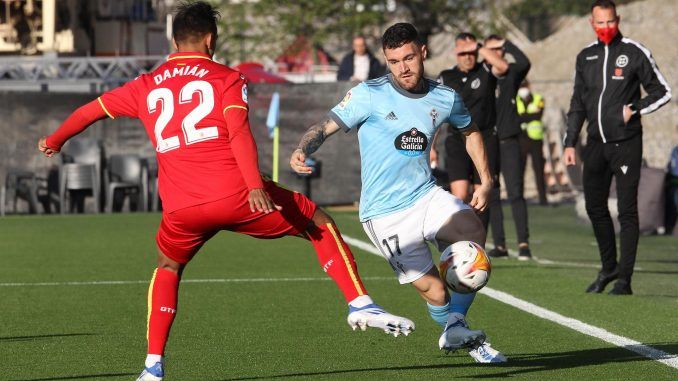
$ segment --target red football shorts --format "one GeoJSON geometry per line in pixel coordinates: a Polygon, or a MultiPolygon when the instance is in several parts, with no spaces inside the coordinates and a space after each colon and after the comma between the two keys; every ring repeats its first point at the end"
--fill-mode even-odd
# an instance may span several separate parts
{"type": "Polygon", "coordinates": [[[177,262],[185,264],[191,260],[205,242],[221,230],[227,230],[249,235],[253,237],[264,239],[271,239],[291,235],[296,235],[306,230],[317,207],[315,203],[302,194],[282,188],[272,181],[265,181],[264,185],[265,189],[275,204],[282,207],[282,211],[275,211],[268,214],[261,212],[251,212],[248,200],[249,192],[245,191],[216,201],[177,210],[171,213],[163,213],[161,224],[156,237],[156,241],[160,250],[168,257],[177,262]]]}

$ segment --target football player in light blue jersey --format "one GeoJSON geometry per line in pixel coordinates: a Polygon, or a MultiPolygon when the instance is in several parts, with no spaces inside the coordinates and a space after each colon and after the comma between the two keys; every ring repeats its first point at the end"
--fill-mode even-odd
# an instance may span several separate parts
{"type": "Polygon", "coordinates": [[[437,244],[440,249],[463,239],[485,245],[485,230],[475,211],[485,211],[492,184],[482,137],[458,94],[454,90],[423,77],[426,47],[419,42],[417,30],[409,23],[399,23],[388,28],[382,38],[383,51],[391,73],[383,77],[361,83],[349,91],[341,102],[331,110],[325,120],[310,127],[290,159],[290,166],[299,174],[309,174],[312,169],[305,164],[305,159],[322,145],[326,138],[342,129],[348,132],[356,128],[360,147],[362,188],[360,207],[360,219],[367,234],[390,264],[401,284],[411,283],[427,303],[430,315],[443,328],[438,347],[449,351],[465,348],[476,361],[484,363],[505,362],[505,357],[487,343],[483,330],[470,330],[464,318],[476,294],[449,293],[433,262],[427,241],[437,244]],[[443,123],[449,123],[464,134],[466,148],[481,177],[481,186],[476,189],[469,205],[435,185],[429,163],[429,154],[433,137],[443,123]]]}

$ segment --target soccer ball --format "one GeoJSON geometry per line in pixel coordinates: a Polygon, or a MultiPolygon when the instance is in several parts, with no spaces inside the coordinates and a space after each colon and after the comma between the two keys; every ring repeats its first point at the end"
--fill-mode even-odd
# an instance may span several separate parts
{"type": "Polygon", "coordinates": [[[441,277],[446,284],[452,291],[465,294],[475,292],[479,290],[486,285],[489,279],[491,271],[491,263],[483,248],[479,245],[470,241],[459,241],[446,248],[441,255],[439,267],[439,272],[441,277]]]}

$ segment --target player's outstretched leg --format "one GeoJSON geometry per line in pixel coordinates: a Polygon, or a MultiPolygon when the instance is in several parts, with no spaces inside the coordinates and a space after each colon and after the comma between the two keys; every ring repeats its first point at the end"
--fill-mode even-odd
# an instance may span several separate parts
{"type": "Polygon", "coordinates": [[[147,329],[148,351],[143,370],[136,381],[161,381],[164,376],[164,364],[163,359],[165,347],[177,309],[177,298],[181,272],[184,266],[159,253],[159,264],[153,275],[149,288],[148,297],[148,316],[147,329]]]}
{"type": "Polygon", "coordinates": [[[371,299],[361,281],[352,252],[344,241],[333,220],[321,210],[317,209],[313,217],[314,226],[307,229],[307,234],[315,249],[320,263],[323,269],[335,282],[343,294],[349,306],[348,323],[354,330],[358,328],[365,331],[367,327],[377,328],[395,336],[402,334],[407,335],[415,330],[415,324],[409,319],[391,314],[378,305],[371,299]]]}

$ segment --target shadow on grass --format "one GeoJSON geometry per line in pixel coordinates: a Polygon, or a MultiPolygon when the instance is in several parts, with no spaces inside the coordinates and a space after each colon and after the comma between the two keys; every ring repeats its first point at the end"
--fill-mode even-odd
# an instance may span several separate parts
{"type": "MultiPolygon", "coordinates": [[[[278,379],[301,377],[328,376],[334,375],[357,376],[361,373],[370,372],[394,372],[454,368],[458,370],[454,378],[488,378],[511,377],[538,372],[546,372],[590,366],[620,363],[626,363],[630,361],[653,361],[626,348],[612,347],[595,349],[548,353],[508,354],[509,362],[502,364],[478,364],[470,362],[466,364],[441,364],[383,367],[323,371],[313,372],[298,372],[257,376],[230,378],[219,381],[278,379]],[[459,370],[473,368],[472,374],[460,374],[459,370]],[[477,369],[483,367],[483,372],[477,369]]],[[[647,345],[670,354],[678,354],[678,343],[659,343],[647,345]]],[[[380,378],[373,375],[376,379],[380,378]]],[[[388,378],[385,374],[383,377],[388,378]]]]}
{"type": "Polygon", "coordinates": [[[139,373],[108,373],[106,374],[92,374],[88,375],[66,376],[59,377],[39,378],[24,379],[10,380],[13,381],[50,381],[67,380],[90,379],[96,379],[116,377],[129,376],[137,376],[139,373]]]}
{"type": "MultiPolygon", "coordinates": [[[[654,360],[631,351],[633,346],[626,347],[602,348],[584,350],[550,353],[517,354],[511,355],[508,363],[498,365],[497,369],[511,368],[504,371],[490,373],[482,375],[473,375],[473,378],[513,377],[518,375],[536,372],[570,369],[585,366],[612,364],[633,361],[654,361],[654,360]]],[[[658,343],[645,345],[669,354],[666,358],[674,357],[678,350],[678,343],[658,343]]]]}
{"type": "Polygon", "coordinates": [[[67,337],[86,336],[94,336],[94,333],[68,333],[66,334],[47,334],[41,335],[19,336],[8,336],[0,337],[0,342],[28,341],[32,341],[48,339],[57,338],[67,337]]]}

